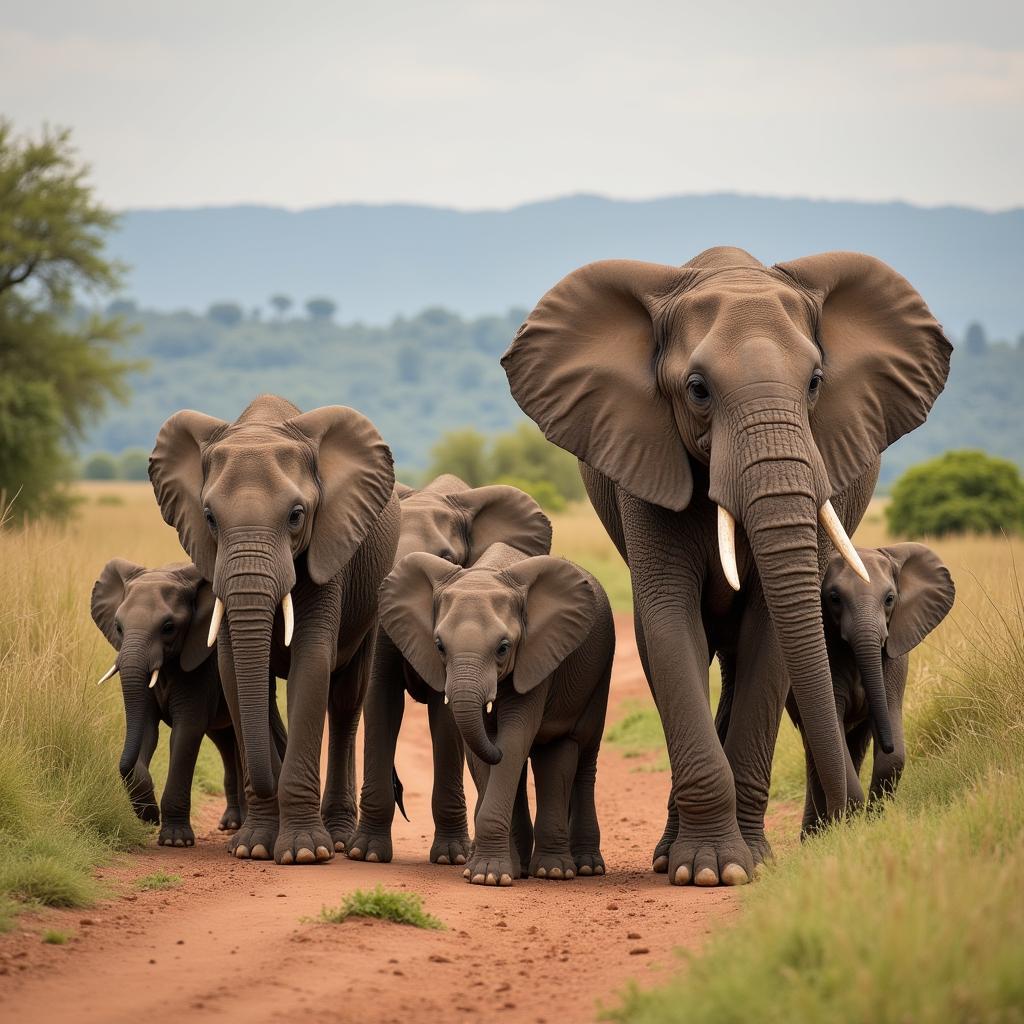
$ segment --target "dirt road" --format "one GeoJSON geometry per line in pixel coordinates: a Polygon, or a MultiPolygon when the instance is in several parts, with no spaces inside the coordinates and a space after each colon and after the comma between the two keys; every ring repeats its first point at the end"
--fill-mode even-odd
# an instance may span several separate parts
{"type": "MultiPolygon", "coordinates": [[[[398,763],[412,824],[396,818],[394,862],[390,865],[357,863],[340,858],[321,866],[291,867],[232,860],[214,826],[221,808],[210,802],[199,815],[197,848],[186,851],[151,847],[100,872],[117,896],[88,911],[50,911],[23,916],[15,933],[0,937],[0,1020],[112,1022],[226,1019],[254,1022],[304,1019],[373,1022],[451,1021],[570,1022],[594,1020],[598,1002],[612,1004],[628,978],[649,985],[677,962],[674,949],[695,947],[739,909],[737,895],[729,889],[673,888],[649,871],[650,852],[663,824],[668,774],[636,771],[639,762],[605,746],[599,763],[598,802],[608,876],[562,882],[522,879],[509,890],[469,886],[460,868],[429,865],[431,760],[425,709],[410,707],[405,718],[398,763]],[[337,926],[302,923],[352,890],[378,884],[422,894],[426,908],[449,926],[443,933],[356,919],[337,926]],[[163,891],[139,891],[134,881],[158,871],[182,876],[179,887],[163,891]],[[66,945],[43,945],[40,935],[51,927],[74,935],[66,945]]],[[[609,722],[615,722],[626,699],[648,699],[628,616],[621,616],[609,722]]]]}

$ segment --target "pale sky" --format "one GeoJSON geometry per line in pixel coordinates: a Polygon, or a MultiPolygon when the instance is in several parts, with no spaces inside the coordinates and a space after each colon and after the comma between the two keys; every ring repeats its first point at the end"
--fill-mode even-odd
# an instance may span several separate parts
{"type": "Polygon", "coordinates": [[[970,205],[993,209],[1024,205],[1024,4],[1016,0],[774,0],[692,4],[684,0],[404,2],[182,0],[159,4],[125,0],[39,0],[19,5],[0,2],[0,111],[25,130],[45,122],[70,126],[104,200],[119,208],[265,203],[300,208],[340,202],[415,202],[486,209],[582,191],[627,198],[717,191],[970,205]]]}

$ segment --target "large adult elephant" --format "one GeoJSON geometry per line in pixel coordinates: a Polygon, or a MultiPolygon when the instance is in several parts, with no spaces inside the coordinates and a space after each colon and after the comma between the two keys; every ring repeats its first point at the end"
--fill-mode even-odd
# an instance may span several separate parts
{"type": "Polygon", "coordinates": [[[924,420],[947,377],[951,347],[919,294],[897,272],[870,256],[836,251],[767,267],[740,248],[711,248],[681,267],[620,260],[594,263],[569,274],[539,301],[503,358],[513,396],[551,441],[576,454],[593,505],[631,570],[637,641],[666,734],[673,775],[669,822],[653,858],[674,884],[741,884],[770,852],[763,830],[772,756],[789,680],[832,818],[845,812],[847,798],[842,735],[837,721],[823,633],[819,584],[828,538],[863,572],[846,532],[858,522],[872,493],[882,450],[924,420]],[[717,737],[708,702],[708,666],[719,654],[731,720],[723,745],[717,737]]]}
{"type": "Polygon", "coordinates": [[[356,410],[336,405],[304,413],[282,398],[261,395],[232,424],[191,410],[177,413],[161,427],[150,463],[150,475],[164,519],[177,529],[181,542],[203,576],[211,582],[216,600],[208,641],[226,632],[218,646],[221,679],[243,753],[248,814],[229,846],[236,857],[270,858],[285,864],[328,860],[347,843],[355,826],[355,735],[372,656],[377,617],[377,589],[392,566],[400,520],[390,451],[371,422],[356,410]],[[268,688],[272,676],[288,677],[289,740],[282,764],[271,741],[268,714],[268,688]],[[320,795],[320,754],[325,713],[329,714],[329,761],[322,806],[320,795]]]}

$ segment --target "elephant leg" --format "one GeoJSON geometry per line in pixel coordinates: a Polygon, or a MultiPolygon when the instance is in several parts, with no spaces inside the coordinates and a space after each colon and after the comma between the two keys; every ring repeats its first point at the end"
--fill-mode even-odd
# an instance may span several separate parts
{"type": "Polygon", "coordinates": [[[519,877],[527,877],[534,846],[534,827],[530,811],[528,792],[528,765],[524,762],[513,808],[510,839],[510,848],[513,864],[518,866],[519,877]]]}
{"type": "Polygon", "coordinates": [[[356,746],[358,725],[371,671],[374,645],[374,633],[370,632],[346,666],[335,673],[331,680],[329,700],[329,740],[327,774],[321,813],[332,840],[330,849],[341,852],[351,847],[357,824],[356,785],[356,746]]]}
{"type": "Polygon", "coordinates": [[[806,839],[815,834],[826,822],[826,798],[815,768],[809,748],[804,741],[806,781],[805,803],[801,829],[801,840],[806,839]]]}
{"type": "MultiPolygon", "coordinates": [[[[222,642],[217,645],[219,671],[223,690],[232,721],[242,774],[245,808],[245,816],[241,827],[228,839],[228,851],[237,858],[271,859],[279,829],[278,795],[267,798],[257,797],[252,787],[246,762],[233,656],[230,643],[222,642]]],[[[271,764],[275,779],[279,779],[282,765],[275,747],[271,744],[271,764]]]]}
{"type": "Polygon", "coordinates": [[[869,803],[876,803],[894,794],[902,774],[905,762],[905,741],[902,705],[907,673],[907,659],[901,659],[897,662],[889,662],[886,667],[886,682],[887,700],[894,750],[887,755],[875,742],[874,747],[872,773],[869,789],[869,803]]]}
{"type": "Polygon", "coordinates": [[[428,711],[433,753],[434,775],[432,797],[432,810],[435,833],[429,856],[432,864],[465,864],[469,853],[469,839],[463,779],[464,753],[462,739],[449,708],[444,703],[443,694],[431,694],[428,704],[428,711]]]}
{"type": "Polygon", "coordinates": [[[571,852],[577,873],[582,876],[604,875],[606,870],[600,847],[601,835],[595,800],[595,792],[599,746],[595,744],[581,751],[571,793],[569,823],[571,852]]]}
{"type": "Polygon", "coordinates": [[[568,823],[570,798],[580,756],[579,746],[574,739],[566,737],[535,747],[531,753],[537,796],[536,844],[530,863],[530,874],[535,877],[566,881],[574,877],[576,868],[570,844],[568,823]]]}
{"type": "Polygon", "coordinates": [[[244,819],[244,789],[241,784],[236,742],[233,728],[227,727],[219,729],[213,729],[208,732],[209,737],[218,750],[223,763],[225,800],[226,805],[225,810],[218,824],[218,829],[222,831],[235,831],[240,827],[244,819]]]}
{"type": "MultiPolygon", "coordinates": [[[[405,693],[402,656],[388,636],[381,631],[378,635],[364,707],[364,738],[363,781],[359,804],[358,825],[348,845],[348,855],[351,859],[385,863],[391,861],[393,853],[391,832],[395,807],[394,773],[396,748],[405,709],[405,693]]],[[[340,835],[335,844],[335,850],[345,849],[344,837],[340,835]]]]}
{"type": "Polygon", "coordinates": [[[195,845],[195,837],[190,822],[191,789],[195,767],[204,733],[190,721],[172,727],[170,739],[170,760],[167,778],[161,802],[161,826],[158,838],[159,845],[182,847],[195,845]]]}
{"type": "Polygon", "coordinates": [[[789,687],[788,679],[781,653],[766,605],[760,592],[752,596],[740,623],[735,655],[723,658],[723,685],[729,674],[732,694],[724,749],[735,779],[737,819],[740,829],[757,865],[771,859],[771,849],[765,834],[765,817],[769,796],[773,756],[789,687]]]}

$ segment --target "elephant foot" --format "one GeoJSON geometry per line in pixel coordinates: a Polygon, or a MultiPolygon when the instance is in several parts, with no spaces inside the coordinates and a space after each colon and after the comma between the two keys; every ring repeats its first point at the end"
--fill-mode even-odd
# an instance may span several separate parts
{"type": "Polygon", "coordinates": [[[239,859],[267,860],[271,859],[278,833],[278,821],[253,821],[250,815],[228,842],[228,852],[239,859]]]}
{"type": "Polygon", "coordinates": [[[283,826],[274,845],[274,859],[276,863],[284,865],[299,864],[312,864],[331,860],[334,856],[331,835],[323,826],[296,826],[291,828],[283,826]]]}
{"type": "Polygon", "coordinates": [[[236,831],[241,827],[243,819],[240,809],[236,806],[228,805],[221,817],[218,824],[219,831],[236,831]]]}
{"type": "Polygon", "coordinates": [[[474,852],[463,873],[470,883],[476,885],[501,886],[506,887],[512,885],[514,878],[518,876],[520,872],[508,855],[502,856],[490,856],[474,852]]]}
{"type": "Polygon", "coordinates": [[[331,848],[336,852],[342,853],[347,851],[351,848],[354,837],[357,831],[357,820],[354,814],[343,812],[332,813],[324,812],[323,817],[324,825],[331,837],[331,848]]]}
{"type": "Polygon", "coordinates": [[[468,834],[453,836],[445,836],[436,832],[429,856],[430,862],[439,865],[465,865],[470,858],[470,842],[468,834]]]}
{"type": "Polygon", "coordinates": [[[570,880],[576,876],[576,864],[570,853],[546,853],[538,851],[534,853],[530,866],[530,875],[536,878],[554,880],[570,880]]]}
{"type": "Polygon", "coordinates": [[[157,841],[160,846],[189,847],[195,846],[195,835],[189,823],[177,823],[165,821],[160,830],[157,841]]]}
{"type": "Polygon", "coordinates": [[[573,859],[578,875],[587,877],[604,875],[606,871],[604,859],[599,851],[573,851],[573,859]]]}
{"type": "Polygon", "coordinates": [[[753,858],[755,874],[759,866],[768,863],[774,859],[773,851],[763,831],[756,833],[744,834],[744,838],[753,858]]]}
{"type": "Polygon", "coordinates": [[[160,814],[158,806],[155,801],[140,802],[133,805],[133,809],[137,817],[141,820],[148,823],[156,825],[160,824],[160,814]]]}
{"type": "Polygon", "coordinates": [[[750,851],[737,829],[734,833],[727,833],[719,837],[702,834],[700,838],[690,839],[682,833],[673,844],[669,854],[668,874],[673,885],[694,884],[700,886],[735,885],[746,884],[753,877],[754,861],[750,851]]]}
{"type": "Polygon", "coordinates": [[[347,849],[347,856],[354,860],[363,860],[374,863],[389,863],[393,856],[392,840],[390,832],[373,832],[361,826],[355,830],[347,849]]]}

